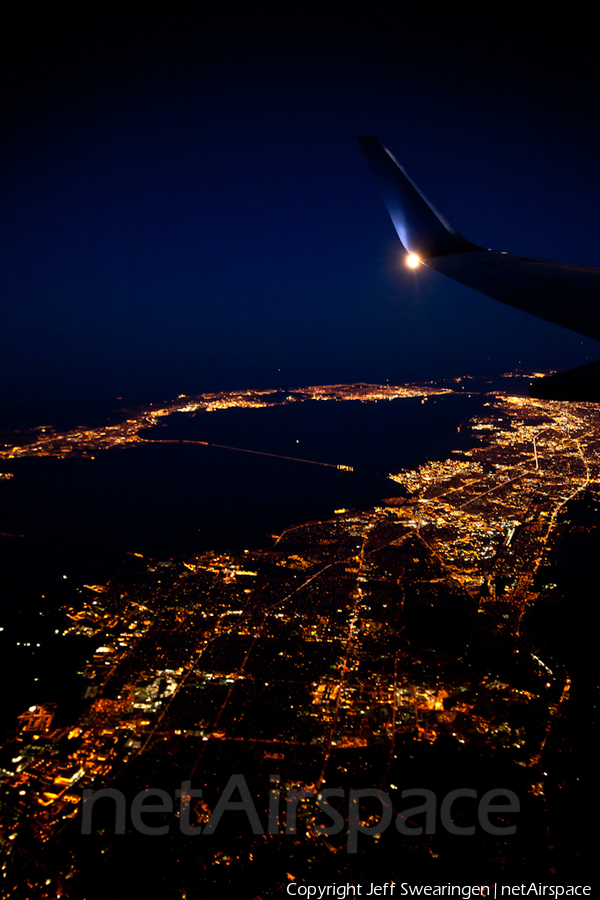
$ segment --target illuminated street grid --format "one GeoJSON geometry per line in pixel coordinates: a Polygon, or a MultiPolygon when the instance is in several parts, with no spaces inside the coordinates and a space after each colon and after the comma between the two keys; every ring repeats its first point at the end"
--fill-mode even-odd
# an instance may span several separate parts
{"type": "MultiPolygon", "coordinates": [[[[147,573],[128,595],[116,584],[84,586],[80,607],[66,609],[66,631],[92,637],[95,648],[84,671],[90,708],[66,729],[52,730],[52,708],[34,707],[22,716],[8,744],[15,752],[4,772],[3,794],[11,809],[2,819],[2,841],[13,854],[25,824],[42,843],[79,815],[83,789],[108,786],[147,759],[186,757],[192,778],[216,743],[223,758],[240,742],[254,743],[289,784],[318,787],[326,781],[342,751],[380,746],[390,761],[399,739],[434,742],[443,734],[475,746],[502,750],[531,773],[529,792],[543,799],[544,779],[538,763],[561,704],[567,700],[571,680],[564,669],[556,671],[518,640],[523,613],[539,596],[533,580],[560,530],[559,514],[568,501],[600,481],[600,430],[595,407],[494,394],[471,428],[479,438],[470,450],[389,477],[406,487],[407,498],[393,498],[371,511],[339,510],[332,520],[299,525],[278,536],[271,548],[232,556],[207,552],[181,563],[146,559],[147,573]],[[512,637],[515,675],[510,683],[471,667],[464,647],[474,625],[491,640],[504,634],[512,637]],[[309,775],[293,774],[294,760],[303,747],[314,761],[309,775]],[[432,633],[435,650],[420,651],[432,633]]],[[[121,443],[136,443],[138,429],[175,410],[262,404],[259,392],[184,398],[160,409],[144,410],[114,428],[57,435],[38,432],[35,444],[14,448],[10,455],[88,453],[121,443]]],[[[415,396],[416,388],[342,387],[304,389],[304,397],[335,399],[415,396]]],[[[205,821],[207,813],[200,803],[196,820],[205,821]]],[[[379,782],[390,791],[385,767],[379,782]]]]}

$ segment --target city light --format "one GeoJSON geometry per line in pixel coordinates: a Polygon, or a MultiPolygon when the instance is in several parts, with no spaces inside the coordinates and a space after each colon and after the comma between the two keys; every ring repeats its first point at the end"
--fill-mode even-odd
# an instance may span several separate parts
{"type": "MultiPolygon", "coordinates": [[[[470,635],[474,618],[485,635],[501,634],[516,643],[524,614],[559,581],[558,576],[538,578],[559,531],[566,504],[586,491],[600,475],[600,431],[595,410],[587,404],[563,404],[489,392],[478,413],[460,427],[468,440],[446,457],[388,474],[389,490],[373,509],[358,510],[332,504],[329,517],[291,525],[258,550],[205,550],[185,559],[156,559],[129,551],[144,571],[139,583],[83,583],[62,610],[65,627],[53,629],[58,641],[86,638],[93,641],[81,672],[85,712],[67,724],[55,716],[57,704],[40,693],[37,703],[16,717],[16,741],[2,773],[6,789],[20,797],[15,817],[1,834],[12,842],[58,840],[66,821],[80,816],[83,796],[111,784],[118,773],[131,772],[132,783],[150,758],[169,766],[183,745],[201,784],[217,744],[222,757],[246,744],[263,759],[281,761],[281,791],[312,792],[334,778],[336,767],[385,748],[385,759],[396,760],[395,750],[451,740],[490,760],[497,751],[534,772],[571,690],[569,674],[523,642],[513,649],[523,672],[513,678],[514,660],[505,671],[446,662],[463,650],[445,645],[460,629],[461,616],[470,635]],[[305,784],[289,750],[300,759],[319,760],[316,774],[305,784]],[[410,640],[416,608],[421,641],[434,665],[427,666],[418,644],[410,640]],[[297,780],[285,781],[284,762],[297,780]]],[[[182,397],[159,408],[130,410],[124,423],[59,433],[49,429],[3,452],[15,456],[82,456],[127,444],[145,444],[139,432],[181,408],[182,397]]],[[[290,390],[284,403],[428,399],[460,394],[463,384],[329,385],[290,390]]],[[[185,397],[188,410],[259,408],[272,404],[266,391],[185,397]]],[[[212,811],[194,800],[196,820],[204,827],[212,811]]],[[[386,790],[401,790],[400,771],[390,769],[386,790]]],[[[532,781],[531,796],[544,797],[544,781],[532,781]]],[[[328,854],[346,846],[331,833],[328,854]]],[[[308,816],[305,840],[317,841],[308,816]]]]}

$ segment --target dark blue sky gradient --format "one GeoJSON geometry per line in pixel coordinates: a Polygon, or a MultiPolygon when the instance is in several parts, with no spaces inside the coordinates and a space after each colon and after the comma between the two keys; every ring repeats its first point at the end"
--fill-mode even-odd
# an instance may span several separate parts
{"type": "Polygon", "coordinates": [[[485,246],[536,257],[599,265],[598,81],[595,49],[584,22],[549,16],[524,18],[518,7],[460,4],[458,13],[428,3],[409,15],[402,5],[375,4],[351,18],[347,7],[254,8],[244,16],[227,7],[220,15],[156,14],[130,3],[124,13],[109,6],[72,9],[57,7],[38,20],[23,18],[7,36],[1,266],[0,380],[3,403],[64,397],[162,395],[241,387],[272,387],[357,380],[395,382],[468,373],[493,374],[512,368],[565,368],[599,356],[596,343],[516,311],[427,271],[408,272],[374,181],[355,142],[358,134],[377,134],[461,234],[485,246]]]}

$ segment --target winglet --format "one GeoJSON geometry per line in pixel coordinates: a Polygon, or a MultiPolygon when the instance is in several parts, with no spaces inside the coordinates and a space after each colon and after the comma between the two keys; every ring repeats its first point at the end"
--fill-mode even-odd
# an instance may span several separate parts
{"type": "Polygon", "coordinates": [[[424,195],[392,155],[376,137],[364,136],[358,138],[359,145],[377,181],[390,217],[400,240],[406,250],[417,255],[423,260],[451,254],[482,249],[461,236],[424,195]]]}

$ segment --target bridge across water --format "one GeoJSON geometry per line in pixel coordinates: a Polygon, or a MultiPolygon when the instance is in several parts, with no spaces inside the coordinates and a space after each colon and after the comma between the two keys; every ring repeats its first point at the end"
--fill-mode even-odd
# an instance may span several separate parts
{"type": "Polygon", "coordinates": [[[293,457],[268,452],[230,446],[198,440],[180,439],[149,439],[143,438],[149,443],[190,444],[205,446],[242,452],[303,463],[334,468],[343,471],[353,472],[355,467],[342,464],[336,464],[293,457]]]}

